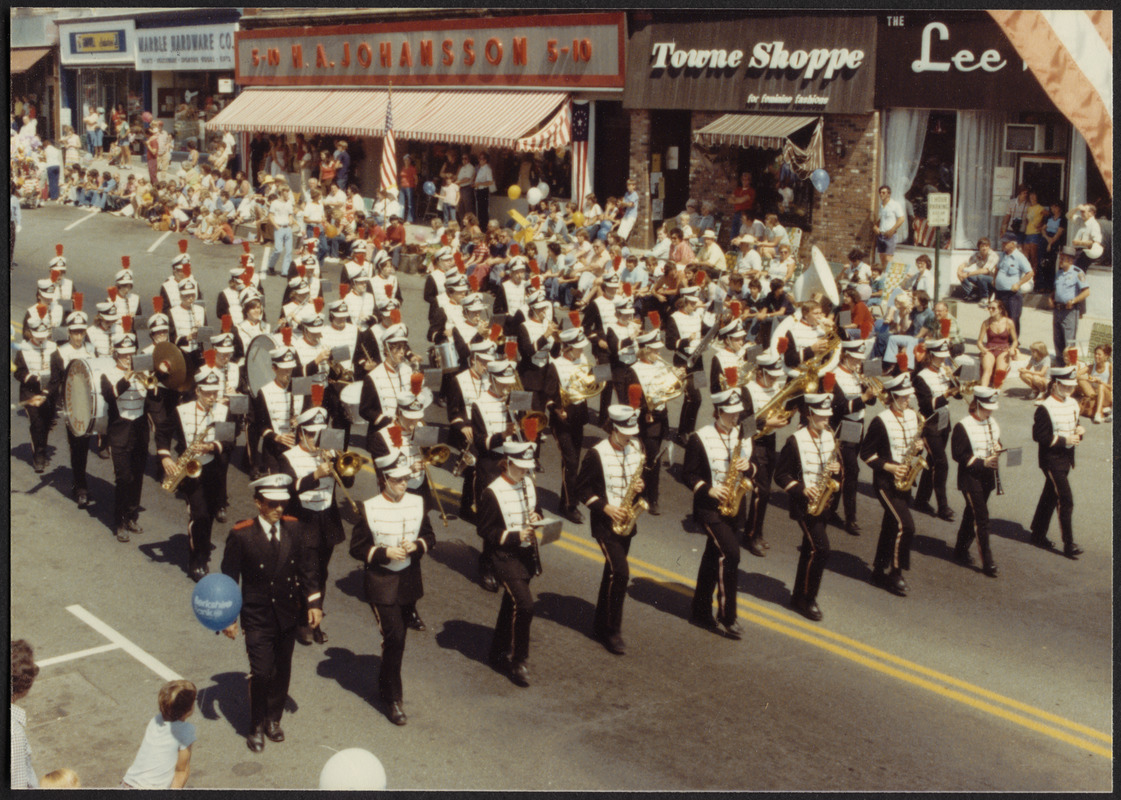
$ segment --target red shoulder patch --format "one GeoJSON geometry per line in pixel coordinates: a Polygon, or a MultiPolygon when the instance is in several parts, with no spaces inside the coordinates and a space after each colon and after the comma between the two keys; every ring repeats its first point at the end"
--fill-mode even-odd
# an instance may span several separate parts
{"type": "Polygon", "coordinates": [[[252,518],[237,522],[233,527],[234,530],[240,530],[249,527],[253,524],[254,520],[252,518]]]}
{"type": "Polygon", "coordinates": [[[298,518],[294,516],[283,515],[281,520],[292,522],[298,522],[298,518]]]}

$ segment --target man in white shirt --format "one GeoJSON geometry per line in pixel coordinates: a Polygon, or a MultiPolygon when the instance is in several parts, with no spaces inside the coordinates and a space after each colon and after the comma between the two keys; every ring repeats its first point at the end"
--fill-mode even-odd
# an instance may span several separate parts
{"type": "Polygon", "coordinates": [[[497,191],[491,167],[486,152],[478,155],[479,164],[474,176],[474,186],[476,215],[481,229],[485,231],[490,219],[489,210],[490,195],[497,191]]]}
{"type": "Polygon", "coordinates": [[[56,201],[59,197],[59,184],[63,163],[63,155],[61,150],[55,146],[51,139],[43,139],[43,153],[47,174],[49,190],[49,200],[56,201]]]}
{"type": "Polygon", "coordinates": [[[906,221],[906,214],[899,202],[891,197],[891,187],[882,184],[879,188],[880,206],[873,226],[876,237],[876,250],[886,273],[898,242],[896,234],[899,229],[906,221]]]}
{"type": "Polygon", "coordinates": [[[456,182],[460,189],[458,210],[460,220],[466,213],[474,213],[475,207],[473,186],[474,186],[476,172],[469,153],[463,152],[462,161],[456,177],[456,182]]]}
{"type": "Polygon", "coordinates": [[[293,209],[290,190],[286,185],[282,185],[277,198],[269,205],[268,220],[274,231],[274,251],[269,260],[267,267],[267,275],[286,275],[291,264],[293,243],[292,230],[293,209]],[[280,263],[280,270],[275,269],[278,259],[280,263]]]}

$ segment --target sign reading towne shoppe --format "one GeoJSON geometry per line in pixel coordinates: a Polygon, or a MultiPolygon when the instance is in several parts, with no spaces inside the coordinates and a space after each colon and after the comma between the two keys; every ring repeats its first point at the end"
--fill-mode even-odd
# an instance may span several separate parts
{"type": "Polygon", "coordinates": [[[625,20],[623,12],[452,20],[429,20],[401,23],[265,29],[237,32],[236,41],[237,82],[242,85],[416,85],[495,86],[512,85],[594,87],[623,87],[625,20]]]}

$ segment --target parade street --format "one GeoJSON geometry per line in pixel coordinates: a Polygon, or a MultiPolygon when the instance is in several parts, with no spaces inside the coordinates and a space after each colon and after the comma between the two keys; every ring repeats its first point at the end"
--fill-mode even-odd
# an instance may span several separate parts
{"type": "MultiPolygon", "coordinates": [[[[829,526],[832,553],[818,600],[825,619],[811,623],[788,608],[801,536],[777,487],[764,531],[770,547],[762,559],[742,550],[738,584],[742,642],[690,625],[690,599],[705,539],[690,517],[691,495],[675,478],[683,454],[677,446],[662,477],[661,516],[642,516],[630,552],[631,576],[624,622],[627,655],[614,656],[592,638],[593,612],[604,559],[585,525],[565,523],[560,541],[542,547],[543,574],[531,583],[536,602],[530,688],[520,688],[486,663],[500,596],[480,588],[475,567],[480,540],[471,524],[432,515],[437,545],[424,562],[424,596],[417,607],[429,630],[408,633],[403,672],[407,727],[391,725],[376,691],[381,639],[363,592],[360,566],[341,545],[334,550],[324,604],[327,644],[297,645],[285,722],[287,740],[254,755],[246,747],[249,719],[246,646],[203,629],[190,610],[186,504],[160,489],[157,458],[150,456],[141,499],[141,533],[122,545],[112,533],[112,463],[90,454],[90,508],[80,511],[72,499],[64,421],[51,432],[52,459],[44,475],[32,471],[27,419],[11,399],[11,638],[30,641],[42,670],[24,704],[37,770],[71,767],[88,787],[116,787],[134,755],[162,682],[183,676],[199,688],[190,787],[313,789],[324,762],[338,750],[357,747],[377,754],[393,790],[470,790],[1109,791],[1113,778],[1112,424],[1090,425],[1072,474],[1075,539],[1085,552],[1075,561],[1030,545],[1027,527],[1044,483],[1030,431],[1035,407],[1011,379],[996,414],[1006,447],[1023,446],[1023,464],[1000,470],[1005,493],[990,499],[996,580],[952,560],[957,524],[919,513],[907,598],[897,597],[868,583],[882,512],[862,466],[858,510],[862,536],[829,526]]],[[[64,244],[71,279],[92,313],[127,253],[146,315],[177,251],[178,234],[158,234],[140,222],[55,204],[24,214],[11,280],[10,316],[21,321],[58,242],[64,244]]],[[[189,253],[211,325],[215,304],[242,247],[206,246],[192,238],[189,253]]],[[[229,473],[229,521],[215,527],[211,571],[217,571],[229,526],[255,513],[240,451],[229,473]]],[[[423,275],[400,276],[413,350],[427,352],[423,275]]],[[[546,438],[537,483],[545,512],[556,515],[560,483],[557,445],[546,438]]],[[[431,473],[449,514],[457,508],[461,481],[447,472],[454,460],[431,473]]],[[[283,279],[266,277],[266,319],[277,320],[283,279]]],[[[368,467],[350,493],[360,502],[378,491],[368,467]]],[[[324,264],[328,301],[336,299],[339,263],[324,264]]],[[[1049,315],[1028,308],[1023,324],[1049,332],[1049,315]]],[[[959,521],[964,505],[951,464],[949,499],[959,521]]],[[[961,323],[971,353],[979,318],[961,323]]],[[[264,273],[264,247],[253,245],[258,273],[264,273]]],[[[443,409],[432,406],[427,423],[445,423],[443,409]]],[[[966,414],[964,401],[953,401],[952,421],[966,414]]],[[[604,435],[589,424],[586,447],[604,435]]],[[[706,394],[701,425],[712,415],[706,394]]],[[[675,425],[680,401],[669,407],[675,425]]]]}

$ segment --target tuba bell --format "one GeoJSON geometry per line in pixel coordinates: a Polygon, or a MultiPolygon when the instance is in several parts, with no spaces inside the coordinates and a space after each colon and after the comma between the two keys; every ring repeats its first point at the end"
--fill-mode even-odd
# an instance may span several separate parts
{"type": "Polygon", "coordinates": [[[440,466],[445,463],[449,458],[451,454],[450,448],[446,445],[441,444],[430,447],[421,447],[422,462],[426,465],[440,466]]]}
{"type": "Polygon", "coordinates": [[[334,464],[335,471],[342,477],[351,477],[357,474],[365,464],[370,463],[370,459],[356,452],[350,451],[344,451],[337,454],[334,464]]]}

